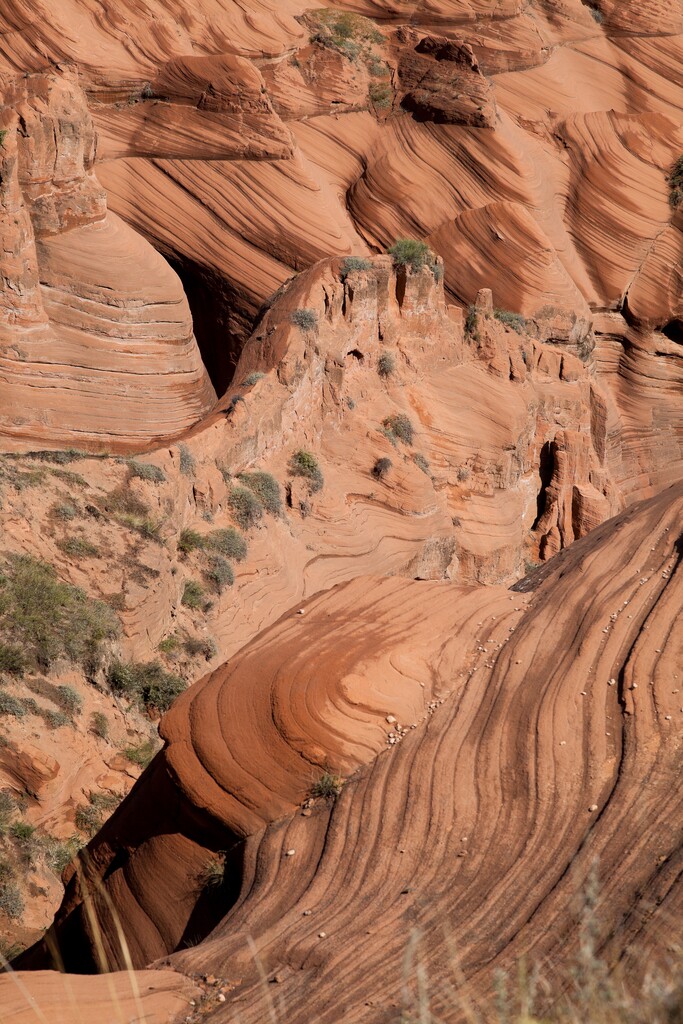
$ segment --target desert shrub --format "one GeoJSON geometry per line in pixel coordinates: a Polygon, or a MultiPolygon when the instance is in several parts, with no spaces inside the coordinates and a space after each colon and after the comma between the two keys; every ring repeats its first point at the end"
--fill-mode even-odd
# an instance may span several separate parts
{"type": "Polygon", "coordinates": [[[313,785],[311,789],[311,795],[314,797],[328,799],[336,798],[342,790],[342,779],[326,770],[317,781],[313,785]]]}
{"type": "Polygon", "coordinates": [[[347,12],[342,12],[329,9],[315,12],[314,18],[317,29],[311,37],[311,42],[317,42],[329,48],[337,49],[350,59],[355,60],[362,53],[366,52],[370,44],[383,42],[384,38],[372,21],[360,15],[347,12]]]}
{"type": "Polygon", "coordinates": [[[183,475],[190,477],[194,476],[196,469],[196,462],[190,450],[186,444],[179,444],[180,462],[180,470],[183,475]]]}
{"type": "Polygon", "coordinates": [[[165,482],[166,478],[164,472],[160,467],[150,463],[143,463],[133,460],[129,460],[127,464],[129,471],[131,477],[139,478],[143,480],[158,483],[165,482]]]}
{"type": "Polygon", "coordinates": [[[433,262],[431,267],[434,278],[436,282],[442,281],[444,276],[444,267],[442,263],[435,262],[437,261],[433,262]]]}
{"type": "Polygon", "coordinates": [[[178,550],[186,554],[198,549],[203,549],[205,545],[205,539],[197,531],[190,529],[182,529],[178,542],[178,550]]]}
{"type": "Polygon", "coordinates": [[[324,484],[324,479],[318,462],[313,454],[303,449],[298,449],[291,457],[289,463],[289,471],[294,476],[301,476],[308,480],[310,492],[315,493],[321,490],[324,484]]]}
{"type": "Polygon", "coordinates": [[[199,891],[221,888],[225,880],[225,862],[223,857],[219,856],[209,859],[197,876],[197,886],[199,891]]]}
{"type": "Polygon", "coordinates": [[[457,471],[457,477],[460,482],[464,482],[468,480],[471,474],[470,469],[466,466],[460,466],[457,471]]]}
{"type": "Polygon", "coordinates": [[[123,752],[125,757],[132,763],[141,767],[146,768],[150,764],[156,753],[156,746],[152,740],[148,740],[139,745],[125,748],[123,752]]]}
{"type": "Polygon", "coordinates": [[[9,130],[7,129],[0,129],[0,147],[4,147],[4,141],[7,135],[9,130]]]}
{"type": "Polygon", "coordinates": [[[282,510],[282,501],[278,482],[271,474],[260,471],[248,473],[243,473],[238,476],[239,482],[252,491],[266,510],[274,515],[279,515],[282,510]]]}
{"type": "Polygon", "coordinates": [[[104,512],[116,515],[127,515],[137,517],[145,517],[149,512],[149,507],[145,501],[133,492],[129,485],[123,484],[114,489],[99,500],[99,506],[104,512]]]}
{"type": "Polygon", "coordinates": [[[218,594],[221,594],[226,587],[232,587],[234,584],[234,573],[232,567],[228,561],[220,556],[213,556],[209,561],[204,573],[205,578],[212,586],[218,594]]]}
{"type": "Polygon", "coordinates": [[[41,710],[34,698],[20,698],[21,702],[25,709],[29,714],[39,715],[41,710]]]}
{"type": "Polygon", "coordinates": [[[409,418],[403,414],[396,414],[386,418],[383,422],[383,426],[397,439],[408,445],[412,445],[414,437],[414,428],[409,418]]]}
{"type": "Polygon", "coordinates": [[[468,309],[465,321],[465,333],[471,336],[474,335],[478,325],[478,313],[477,309],[474,305],[470,305],[468,309]]]}
{"type": "Polygon", "coordinates": [[[373,265],[370,260],[362,257],[353,256],[349,256],[342,262],[340,270],[340,279],[343,283],[347,278],[349,274],[354,272],[371,270],[373,265]]]}
{"type": "Polygon", "coordinates": [[[19,887],[14,881],[6,881],[0,884],[0,910],[11,920],[16,920],[21,918],[25,908],[19,887]]]}
{"type": "Polygon", "coordinates": [[[291,322],[304,331],[314,330],[318,323],[318,317],[316,311],[311,308],[302,308],[293,311],[290,315],[291,322]]]}
{"type": "Polygon", "coordinates": [[[78,514],[76,507],[74,505],[67,503],[62,504],[56,504],[52,506],[51,513],[56,518],[67,521],[73,520],[78,514]]]}
{"type": "Polygon", "coordinates": [[[157,649],[166,656],[171,656],[176,652],[180,644],[180,640],[176,634],[171,634],[159,642],[157,649]]]}
{"type": "Polygon", "coordinates": [[[413,239],[399,239],[386,251],[392,256],[395,267],[408,267],[414,272],[431,262],[432,256],[429,246],[424,242],[413,239]]]}
{"type": "Polygon", "coordinates": [[[251,387],[255,385],[258,381],[264,378],[265,374],[259,371],[255,371],[247,375],[242,382],[242,387],[251,387]]]}
{"type": "Polygon", "coordinates": [[[153,709],[162,713],[168,709],[176,698],[186,687],[184,680],[179,676],[166,672],[159,662],[141,663],[115,661],[109,671],[108,680],[113,692],[136,702],[145,709],[153,709]]]}
{"type": "Polygon", "coordinates": [[[80,713],[82,709],[82,698],[73,687],[66,685],[58,685],[57,690],[56,699],[58,704],[66,713],[72,717],[80,713]]]}
{"type": "Polygon", "coordinates": [[[90,599],[81,589],[61,581],[52,566],[26,555],[10,555],[0,574],[0,635],[5,643],[19,643],[28,662],[46,667],[55,659],[62,656],[79,663],[88,671],[93,670],[101,660],[104,642],[117,636],[120,628],[115,613],[103,602],[90,599]]]}
{"type": "Polygon", "coordinates": [[[185,582],[183,593],[181,599],[181,603],[192,610],[203,609],[206,603],[203,589],[200,583],[195,580],[189,580],[185,582]]]}
{"type": "Polygon", "coordinates": [[[27,711],[22,702],[12,695],[3,690],[0,690],[0,716],[8,715],[18,718],[24,717],[27,711]]]}
{"type": "Polygon", "coordinates": [[[385,352],[380,355],[377,366],[379,376],[386,379],[392,375],[395,370],[395,361],[394,357],[391,353],[385,352]]]}
{"type": "Polygon", "coordinates": [[[10,826],[9,833],[20,845],[29,843],[33,838],[36,830],[35,826],[23,821],[17,821],[10,826]]]}
{"type": "Polygon", "coordinates": [[[47,864],[54,873],[61,876],[64,870],[83,847],[83,843],[80,837],[73,835],[65,840],[58,840],[51,836],[45,838],[44,845],[47,864]]]}
{"type": "Polygon", "coordinates": [[[494,309],[493,314],[497,320],[515,331],[519,334],[523,333],[526,327],[526,319],[520,314],[501,309],[494,309]]]}
{"type": "MultiPolygon", "coordinates": [[[[6,790],[0,790],[0,837],[5,835],[8,829],[12,816],[16,809],[16,805],[11,793],[6,790]]],[[[3,879],[0,874],[0,881],[3,879]]]]}
{"type": "Polygon", "coordinates": [[[25,661],[23,653],[20,647],[14,644],[0,643],[0,672],[4,672],[13,675],[20,675],[25,666],[25,661]]]}
{"type": "Polygon", "coordinates": [[[100,553],[99,548],[88,541],[84,537],[68,537],[58,542],[57,545],[68,557],[79,559],[85,557],[99,557],[100,553]]]}
{"type": "Polygon", "coordinates": [[[80,805],[75,811],[75,822],[77,829],[91,838],[99,831],[109,813],[115,809],[121,801],[121,796],[109,793],[90,793],[88,805],[80,805]]]}
{"type": "Polygon", "coordinates": [[[593,18],[598,24],[602,24],[604,20],[604,16],[601,10],[596,7],[590,6],[589,9],[591,14],[593,18]]]}
{"type": "Polygon", "coordinates": [[[102,712],[93,712],[91,719],[91,729],[94,734],[100,738],[106,740],[109,735],[109,722],[106,715],[102,712]]]}
{"type": "Polygon", "coordinates": [[[252,527],[263,517],[263,506],[254,491],[244,487],[238,486],[231,488],[228,497],[228,502],[235,518],[242,529],[246,530],[252,527]]]}
{"type": "Polygon", "coordinates": [[[57,729],[72,724],[72,721],[66,713],[62,711],[48,709],[42,712],[41,715],[47,725],[52,729],[57,729]]]}
{"type": "Polygon", "coordinates": [[[185,651],[189,656],[194,657],[201,654],[209,662],[217,653],[217,646],[214,640],[210,638],[187,637],[183,644],[185,651]]]}
{"type": "Polygon", "coordinates": [[[377,82],[371,82],[368,92],[368,97],[370,101],[376,108],[385,109],[391,106],[392,94],[391,88],[385,84],[377,82]]]}
{"type": "Polygon", "coordinates": [[[413,462],[417,465],[419,469],[427,475],[430,475],[430,464],[427,458],[423,454],[419,453],[415,453],[413,457],[413,462]]]}
{"type": "Polygon", "coordinates": [[[683,200],[683,156],[680,156],[673,165],[667,178],[669,189],[669,200],[670,204],[673,208],[677,208],[683,200]]]}
{"type": "Polygon", "coordinates": [[[77,449],[72,448],[64,450],[49,450],[35,451],[27,453],[27,457],[31,459],[51,463],[57,465],[65,465],[88,458],[88,453],[77,449]]]}
{"type": "Polygon", "coordinates": [[[372,470],[372,474],[376,479],[381,480],[386,477],[393,464],[390,458],[383,457],[376,460],[372,470]]]}
{"type": "Polygon", "coordinates": [[[248,550],[247,544],[243,536],[233,527],[211,530],[206,538],[206,548],[239,562],[246,558],[248,550]]]}
{"type": "Polygon", "coordinates": [[[354,410],[356,405],[354,399],[348,397],[347,402],[347,406],[349,410],[354,410]]]}

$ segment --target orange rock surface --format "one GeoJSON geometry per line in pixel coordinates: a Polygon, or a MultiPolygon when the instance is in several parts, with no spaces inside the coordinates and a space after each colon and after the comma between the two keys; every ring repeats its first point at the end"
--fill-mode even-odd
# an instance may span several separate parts
{"type": "MultiPolygon", "coordinates": [[[[681,259],[683,218],[668,177],[683,152],[683,11],[665,0],[346,0],[321,9],[298,0],[104,0],[0,0],[0,410],[3,553],[32,553],[117,611],[122,627],[106,658],[161,663],[193,684],[160,724],[164,748],[64,879],[68,886],[52,932],[68,969],[88,971],[108,967],[171,965],[170,971],[111,976],[118,1015],[260,1023],[272,1015],[271,981],[292,1022],[398,1020],[408,950],[437,979],[434,1010],[454,1024],[464,1016],[446,993],[457,947],[460,995],[484,1006],[496,967],[510,972],[522,957],[561,970],[579,941],[574,901],[597,858],[601,892],[600,955],[638,979],[643,961],[667,964],[682,909],[676,864],[681,656],[679,542],[683,468],[681,259]],[[268,473],[278,501],[245,521],[238,492],[247,473],[268,473]],[[424,239],[432,249],[425,266],[409,272],[382,254],[399,237],[424,239]],[[216,531],[239,526],[245,548],[215,583],[216,531]],[[337,800],[310,796],[325,773],[345,781],[337,800]],[[319,465],[323,487],[296,470],[301,448],[319,465]],[[79,449],[63,463],[40,463],[42,448],[79,449]],[[142,468],[120,456],[144,452],[142,468]]],[[[126,792],[136,773],[122,751],[156,726],[110,689],[104,667],[91,678],[63,663],[53,673],[83,694],[87,716],[104,707],[115,725],[106,741],[82,719],[42,739],[31,714],[1,717],[0,788],[26,800],[25,820],[66,840],[89,792],[126,792]]],[[[39,974],[0,979],[0,997],[19,1021],[45,1002],[49,1024],[71,1024],[73,1002],[104,1021],[113,1001],[105,981],[39,974]]],[[[60,899],[57,877],[33,862],[21,884],[36,895],[15,938],[31,942],[60,899]]],[[[40,942],[19,961],[34,970],[55,962],[40,942]]],[[[33,678],[5,681],[30,708],[33,678]]]]}
{"type": "MultiPolygon", "coordinates": [[[[649,957],[665,957],[681,910],[672,820],[680,820],[680,794],[670,783],[679,755],[681,600],[677,528],[683,506],[680,484],[598,528],[513,590],[362,577],[296,607],[236,657],[181,698],[163,724],[167,747],[92,845],[86,873],[111,963],[121,962],[108,905],[112,900],[138,966],[184,945],[192,931],[205,941],[175,954],[170,962],[183,972],[209,971],[238,985],[231,999],[243,1020],[262,1020],[268,1002],[253,957],[270,977],[277,974],[291,1019],[309,1020],[313,998],[321,1020],[375,1020],[379,1011],[397,1010],[407,930],[418,926],[428,960],[451,940],[472,999],[485,995],[492,967],[507,967],[522,954],[552,963],[576,941],[576,886],[596,857],[600,863],[603,954],[623,957],[637,969],[642,915],[646,913],[649,957]],[[222,893],[210,902],[189,885],[216,850],[228,848],[222,893]],[[309,816],[299,809],[325,769],[346,780],[334,804],[318,798],[309,816]],[[337,969],[343,963],[346,981],[339,990],[337,969]],[[96,877],[110,899],[97,896],[96,877]]],[[[82,969],[93,955],[75,879],[55,928],[69,967],[82,969]]],[[[214,1019],[231,1020],[230,1004],[214,1019]]]]}

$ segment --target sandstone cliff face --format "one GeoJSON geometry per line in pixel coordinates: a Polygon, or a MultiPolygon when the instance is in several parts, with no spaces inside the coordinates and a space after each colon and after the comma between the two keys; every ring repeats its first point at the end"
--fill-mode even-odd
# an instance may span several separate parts
{"type": "Polygon", "coordinates": [[[145,241],[115,215],[107,212],[105,194],[93,173],[95,134],[87,105],[74,74],[67,72],[28,76],[6,88],[2,118],[6,126],[2,149],[3,282],[1,335],[3,372],[1,429],[6,438],[23,442],[102,444],[139,447],[166,434],[176,434],[208,412],[215,398],[193,335],[190,313],[180,282],[162,258],[145,241]]]}
{"type": "MultiPolygon", "coordinates": [[[[168,745],[94,843],[86,876],[89,892],[103,886],[122,920],[135,964],[157,957],[186,973],[209,971],[233,984],[241,1018],[262,1021],[267,996],[243,936],[248,930],[265,975],[278,978],[291,1018],[309,1021],[313,1003],[322,1020],[372,1020],[399,1007],[406,927],[419,923],[426,959],[443,944],[446,921],[470,999],[483,998],[491,981],[480,970],[485,948],[496,947],[492,966],[508,967],[525,949],[551,963],[577,941],[574,878],[599,857],[605,944],[637,968],[641,912],[648,906],[647,940],[654,957],[665,954],[682,895],[675,877],[675,837],[668,823],[680,814],[680,795],[670,782],[676,763],[680,629],[671,629],[681,611],[676,530],[683,497],[680,484],[601,527],[515,591],[364,577],[313,599],[290,614],[178,701],[162,727],[168,745]],[[228,843],[221,897],[196,891],[207,863],[228,843]],[[326,769],[346,780],[341,797],[300,808],[326,769]],[[206,937],[198,946],[164,957],[191,937],[206,937]],[[341,993],[334,965],[342,961],[349,971],[341,993]],[[648,802],[638,800],[644,774],[651,779],[648,802]]],[[[92,928],[82,910],[83,887],[74,880],[55,929],[73,969],[86,968],[93,956],[92,928]]],[[[94,895],[109,961],[121,963],[109,901],[94,895]]],[[[215,1020],[231,1020],[231,999],[215,1020]]],[[[447,1019],[461,1020],[457,1007],[444,1007],[447,1019]]]]}
{"type": "MultiPolygon", "coordinates": [[[[681,472],[681,213],[670,206],[666,175],[682,151],[681,16],[676,5],[556,0],[429,0],[407,13],[403,0],[360,0],[320,11],[293,0],[206,0],[182,12],[172,0],[125,1],[101,13],[78,1],[0,2],[1,158],[0,433],[19,461],[2,458],[4,550],[36,554],[117,610],[124,630],[113,657],[160,661],[195,684],[161,726],[167,746],[89,850],[88,884],[96,886],[109,963],[125,967],[112,901],[138,966],[168,955],[182,972],[213,971],[238,992],[240,1016],[261,1021],[267,1008],[241,937],[248,930],[297,1020],[311,1017],[302,977],[317,979],[321,1019],[393,1017],[384,984],[399,988],[401,945],[414,924],[426,929],[425,959],[441,963],[437,914],[451,918],[475,1001],[484,994],[483,962],[505,966],[530,950],[551,958],[573,938],[568,865],[584,877],[593,852],[618,867],[606,882],[607,923],[628,922],[605,942],[607,959],[656,947],[681,898],[670,874],[665,823],[680,813],[672,790],[677,649],[674,523],[681,472]],[[248,549],[218,588],[210,575],[212,534],[241,524],[234,496],[242,473],[270,473],[284,504],[244,527],[248,549]],[[72,447],[149,453],[151,479],[119,458],[82,459],[62,476],[37,472],[26,449],[72,447]],[[424,237],[442,259],[416,273],[396,272],[383,252],[398,236],[424,237]],[[337,803],[296,810],[327,768],[351,780],[337,803]],[[299,448],[312,452],[325,479],[320,491],[291,469],[299,448]],[[231,843],[219,896],[203,887],[231,843]],[[505,589],[540,560],[548,563],[516,596],[505,589]],[[325,985],[347,964],[342,1010],[325,985]],[[635,939],[642,900],[663,906],[635,939]],[[346,272],[338,255],[369,256],[366,270],[346,272]],[[641,837],[650,832],[663,868],[654,873],[641,837]],[[396,417],[408,418],[412,442],[394,432],[396,417]],[[391,908],[375,921],[363,917],[368,905],[391,908]],[[188,588],[205,588],[195,608],[184,600],[188,588]],[[647,777],[647,814],[634,794],[647,777]],[[592,828],[583,807],[605,809],[592,828]],[[217,925],[214,939],[182,951],[217,925]],[[183,550],[184,530],[200,537],[183,550]]],[[[69,838],[76,808],[92,790],[126,792],[137,773],[117,749],[154,729],[106,685],[61,665],[56,675],[85,694],[87,714],[103,708],[115,723],[110,744],[77,721],[67,757],[59,731],[42,742],[33,719],[3,720],[0,785],[30,797],[26,820],[69,838]]],[[[98,953],[73,867],[57,927],[75,967],[94,966],[98,953]]],[[[38,893],[19,938],[32,938],[60,897],[56,876],[29,870],[25,882],[38,893]]],[[[154,1019],[184,1006],[191,990],[162,973],[143,1008],[154,1019]]],[[[35,989],[68,1021],[70,988],[39,977],[35,989]]],[[[82,997],[105,1013],[103,990],[93,982],[82,997]]],[[[115,981],[128,1013],[127,983],[115,981]]]]}

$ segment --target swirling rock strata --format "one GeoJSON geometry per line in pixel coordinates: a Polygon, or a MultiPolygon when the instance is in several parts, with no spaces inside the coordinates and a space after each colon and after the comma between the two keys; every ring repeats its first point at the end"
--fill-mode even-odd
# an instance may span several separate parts
{"type": "Polygon", "coordinates": [[[165,435],[177,434],[205,415],[216,398],[195,343],[189,309],[180,282],[162,258],[134,231],[106,209],[105,194],[92,172],[95,139],[92,121],[75,75],[67,71],[25,77],[7,88],[1,116],[7,127],[2,150],[2,225],[5,238],[1,270],[5,286],[0,304],[1,426],[4,436],[20,442],[61,444],[114,444],[139,447],[165,435]]]}
{"type": "MultiPolygon", "coordinates": [[[[677,485],[598,528],[512,592],[392,579],[357,579],[296,609],[180,700],[164,723],[167,747],[91,847],[90,881],[98,876],[116,907],[138,963],[178,943],[200,919],[189,895],[203,860],[231,835],[235,845],[227,860],[228,913],[198,946],[175,953],[169,960],[178,971],[210,971],[237,986],[216,1020],[262,1021],[268,998],[253,958],[280,983],[290,1020],[309,1020],[313,1006],[322,1021],[371,1021],[398,1011],[408,934],[418,928],[424,965],[448,976],[449,947],[457,948],[464,995],[476,1002],[488,994],[493,968],[507,968],[522,955],[548,963],[564,958],[577,941],[576,895],[596,859],[600,862],[599,950],[609,963],[620,957],[637,970],[644,918],[649,961],[664,956],[676,933],[683,897],[677,865],[680,849],[670,822],[681,820],[681,794],[671,782],[677,771],[682,593],[678,528],[683,507],[683,485],[677,485]],[[310,815],[297,809],[325,768],[347,780],[335,803],[316,799],[310,815]]],[[[90,938],[73,885],[56,932],[74,962],[87,962],[90,938]]],[[[105,902],[95,896],[110,958],[121,958],[105,902]]],[[[438,985],[431,998],[445,1020],[459,1021],[465,1016],[438,985]]]]}

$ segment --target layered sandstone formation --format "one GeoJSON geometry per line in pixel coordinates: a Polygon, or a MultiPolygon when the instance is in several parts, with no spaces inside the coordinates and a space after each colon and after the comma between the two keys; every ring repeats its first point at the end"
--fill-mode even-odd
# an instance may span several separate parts
{"type": "MultiPolygon", "coordinates": [[[[280,622],[178,701],[162,726],[167,747],[91,846],[86,873],[110,963],[121,963],[122,953],[112,921],[113,903],[137,966],[159,957],[183,972],[208,971],[237,987],[214,1020],[263,1020],[268,998],[254,960],[278,983],[291,1020],[309,1020],[313,1007],[321,1020],[376,1020],[381,1013],[398,1012],[405,948],[410,929],[419,929],[421,958],[441,965],[432,1001],[451,1020],[461,1020],[460,1008],[447,1005],[449,968],[442,953],[452,943],[471,999],[485,996],[495,967],[508,968],[522,954],[550,965],[567,956],[577,937],[576,890],[594,860],[599,862],[601,955],[626,958],[630,970],[644,970],[639,952],[646,941],[650,962],[665,961],[681,909],[672,821],[680,819],[680,795],[671,782],[679,754],[681,602],[678,536],[683,490],[680,484],[597,529],[516,591],[363,577],[294,608],[280,622]],[[301,806],[326,770],[345,780],[341,795],[331,802],[319,797],[302,815],[301,806]],[[225,881],[213,900],[201,882],[208,861],[225,849],[225,881]]],[[[94,957],[91,926],[82,911],[83,885],[74,879],[54,930],[69,968],[84,969],[94,957]]]]}
{"type": "MultiPolygon", "coordinates": [[[[637,975],[644,954],[664,967],[680,905],[671,822],[681,819],[675,788],[680,603],[676,519],[681,507],[681,213],[669,204],[667,173],[683,151],[680,4],[566,0],[359,0],[315,10],[298,0],[205,0],[182,12],[171,0],[126,1],[92,10],[80,0],[0,2],[1,435],[23,459],[2,462],[4,551],[34,553],[117,610],[124,629],[110,656],[161,662],[195,684],[161,725],[166,747],[81,860],[87,882],[73,868],[55,929],[69,968],[95,970],[104,959],[109,967],[169,960],[181,974],[211,973],[217,989],[196,1013],[260,1023],[272,1008],[261,967],[294,1021],[398,1017],[406,939],[414,931],[413,960],[438,978],[434,1010],[458,1021],[447,986],[454,945],[473,1001],[485,1001],[493,970],[522,958],[560,963],[577,944],[573,900],[598,857],[604,905],[599,953],[637,975]],[[233,565],[235,585],[211,590],[206,577],[208,534],[240,523],[233,496],[242,472],[271,473],[284,507],[244,527],[249,552],[233,565]],[[145,471],[116,458],[81,460],[61,476],[37,473],[26,451],[45,446],[147,452],[145,471]],[[382,253],[399,236],[426,238],[438,258],[417,272],[397,271],[382,253]],[[311,451],[325,480],[319,491],[291,470],[294,451],[311,451]],[[307,799],[326,773],[347,780],[338,800],[307,799]],[[205,596],[193,609],[183,595],[200,580],[205,596]],[[342,255],[369,257],[364,270],[347,270],[342,255]],[[513,591],[505,589],[541,560],[548,563],[513,591]],[[201,536],[198,548],[180,549],[185,530],[201,536]],[[413,429],[410,441],[393,432],[396,416],[413,429]],[[94,893],[98,925],[84,908],[94,893]]],[[[76,807],[93,790],[125,792],[136,773],[118,749],[144,733],[138,714],[110,694],[103,671],[92,682],[62,664],[57,672],[115,718],[113,739],[102,743],[80,722],[67,755],[57,733],[41,743],[32,720],[3,718],[0,784],[31,793],[26,820],[69,837],[76,807]]],[[[139,1004],[133,974],[111,980],[124,1015],[186,1016],[189,988],[162,972],[139,1004]]],[[[76,1003],[107,1013],[105,989],[93,978],[80,987],[39,974],[31,998],[62,1024],[76,1003]]],[[[24,882],[39,891],[19,938],[46,922],[59,886],[29,869],[24,882]]],[[[15,1014],[33,1011],[1,981],[15,1014]]],[[[45,966],[47,948],[38,946],[23,963],[45,966]]]]}
{"type": "Polygon", "coordinates": [[[167,434],[177,434],[209,411],[215,396],[195,343],[189,308],[179,281],[162,258],[137,233],[106,208],[106,195],[93,174],[95,139],[91,116],[75,75],[65,72],[31,75],[8,87],[4,95],[2,163],[3,289],[0,327],[3,371],[1,428],[6,438],[66,445],[112,442],[137,447],[167,434]]]}

